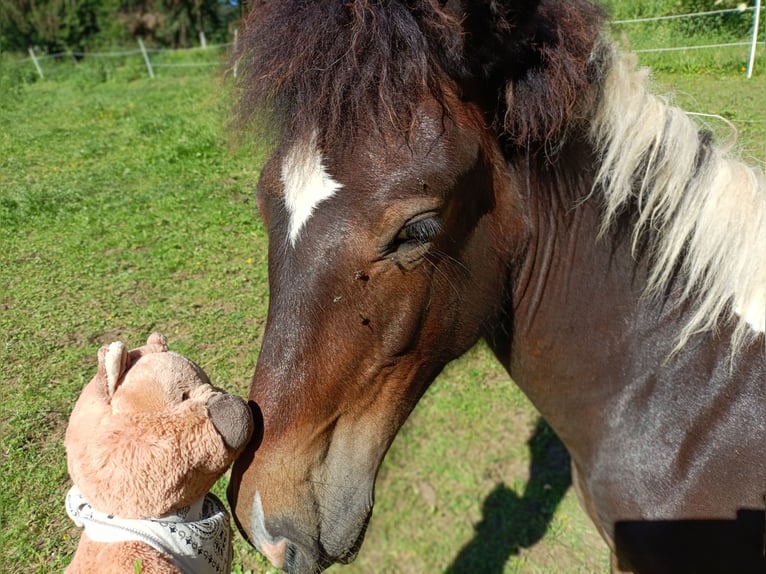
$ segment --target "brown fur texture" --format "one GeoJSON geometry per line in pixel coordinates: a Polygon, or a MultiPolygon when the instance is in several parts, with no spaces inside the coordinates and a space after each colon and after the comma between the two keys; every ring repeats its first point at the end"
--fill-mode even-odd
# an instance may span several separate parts
{"type": "MultiPolygon", "coordinates": [[[[238,455],[253,433],[251,410],[243,400],[212,387],[206,374],[188,358],[168,350],[164,336],[154,333],[145,346],[128,352],[120,342],[100,349],[98,373],[84,389],[71,414],[65,440],[69,474],[85,499],[97,511],[129,519],[157,517],[191,504],[205,495],[238,455]],[[226,420],[223,431],[214,423],[226,420]]],[[[180,572],[170,558],[140,542],[100,543],[84,535],[67,573],[104,572],[133,572],[135,559],[141,561],[143,572],[180,572]]]]}

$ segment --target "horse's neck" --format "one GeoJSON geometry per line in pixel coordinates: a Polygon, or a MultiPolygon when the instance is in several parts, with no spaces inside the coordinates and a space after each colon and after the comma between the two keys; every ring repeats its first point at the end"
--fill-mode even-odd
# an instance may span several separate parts
{"type": "Polygon", "coordinates": [[[571,140],[560,153],[559,159],[552,163],[543,155],[529,162],[528,224],[529,239],[521,266],[515,269],[512,318],[513,356],[506,356],[507,365],[517,371],[514,375],[533,369],[537,379],[546,371],[550,379],[559,381],[568,373],[575,372],[574,363],[584,356],[590,365],[600,362],[611,363],[615,345],[628,336],[624,326],[642,320],[640,315],[650,312],[643,298],[648,272],[647,256],[640,250],[634,252],[630,230],[630,213],[622,215],[622,225],[615,225],[605,233],[601,232],[603,210],[600,197],[591,192],[595,176],[593,157],[581,141],[571,140]]]}
{"type": "MultiPolygon", "coordinates": [[[[684,274],[673,274],[661,295],[646,294],[646,286],[651,273],[649,252],[640,245],[634,249],[631,231],[638,215],[636,209],[625,211],[606,232],[601,232],[603,209],[599,195],[589,193],[589,172],[580,161],[544,167],[530,175],[530,184],[539,184],[530,195],[529,225],[530,239],[514,285],[513,307],[507,311],[509,317],[487,340],[514,379],[565,444],[575,464],[586,472],[607,470],[599,457],[619,454],[622,445],[639,448],[641,441],[662,441],[664,431],[678,431],[673,420],[691,432],[704,433],[709,413],[748,412],[743,416],[762,421],[766,367],[763,335],[744,342],[733,357],[731,341],[737,323],[721,323],[716,330],[694,335],[681,350],[674,352],[680,333],[696,310],[697,301],[683,298],[684,274]]],[[[762,454],[763,425],[756,425],[757,441],[762,454]]],[[[726,425],[727,418],[716,415],[715,424],[726,425]]],[[[664,491],[657,496],[672,501],[672,494],[664,491]]]]}
{"type": "MultiPolygon", "coordinates": [[[[645,71],[637,69],[631,56],[614,56],[599,88],[600,98],[587,122],[579,121],[556,150],[547,150],[516,160],[518,172],[526,174],[533,240],[516,291],[527,294],[542,276],[556,277],[557,291],[570,297],[577,277],[592,298],[589,306],[620,303],[632,308],[643,298],[665,300],[666,308],[684,302],[687,312],[669,352],[680,349],[696,332],[713,330],[726,323],[733,323],[732,346],[734,350],[766,329],[766,187],[762,175],[711,143],[711,139],[683,112],[650,93],[645,71]],[[651,253],[651,267],[647,262],[647,253],[651,253]],[[628,278],[631,282],[614,287],[628,278]]],[[[532,300],[531,309],[542,309],[542,303],[532,300]]]]}
{"type": "Polygon", "coordinates": [[[676,305],[675,293],[681,291],[678,277],[669,282],[669,295],[665,300],[644,296],[649,271],[648,254],[633,249],[631,233],[633,214],[626,212],[606,233],[601,233],[603,210],[600,196],[590,192],[595,173],[582,153],[582,142],[571,141],[569,150],[581,149],[577,155],[551,164],[543,159],[531,167],[529,205],[530,238],[522,264],[515,272],[513,307],[508,313],[512,323],[487,338],[489,343],[516,381],[567,445],[575,459],[587,460],[598,440],[588,434],[601,431],[593,421],[604,422],[603,410],[612,410],[630,385],[643,385],[650,376],[662,371],[672,377],[688,359],[682,357],[671,370],[665,364],[688,311],[684,305],[676,305]]]}
{"type": "MultiPolygon", "coordinates": [[[[672,277],[662,297],[647,296],[645,289],[650,272],[649,255],[640,248],[634,251],[630,232],[637,214],[628,212],[605,233],[599,234],[603,209],[597,195],[587,195],[582,187],[567,205],[567,191],[558,187],[569,182],[575,188],[588,182],[568,173],[572,166],[558,166],[559,174],[548,178],[548,189],[530,203],[531,240],[516,283],[509,325],[489,341],[514,379],[566,446],[579,474],[608,492],[611,479],[632,493],[616,500],[600,519],[607,524],[650,508],[659,516],[683,498],[670,480],[670,489],[641,489],[643,481],[663,479],[684,466],[675,464],[676,451],[692,457],[700,453],[683,436],[707,436],[708,427],[734,428],[744,420],[763,421],[765,363],[763,338],[745,345],[738,354],[733,377],[730,349],[731,324],[692,338],[684,348],[671,355],[680,332],[694,310],[694,301],[684,302],[682,274],[672,277]],[[664,451],[644,447],[663,443],[664,451]],[[626,477],[615,478],[614,470],[630,474],[626,477]]],[[[756,465],[743,464],[759,481],[763,476],[763,425],[757,422],[748,431],[743,452],[755,452],[756,465]]],[[[708,475],[697,484],[702,492],[709,491],[712,479],[708,475]]],[[[754,498],[751,489],[740,496],[746,507],[754,498]]],[[[737,431],[729,431],[728,440],[739,445],[737,431]]],[[[545,179],[539,174],[530,180],[545,179]]]]}
{"type": "MultiPolygon", "coordinates": [[[[587,198],[595,173],[583,168],[590,160],[579,153],[567,161],[548,162],[544,156],[521,160],[518,170],[528,175],[526,195],[529,238],[521,264],[514,269],[512,309],[507,310],[508,322],[486,337],[490,346],[512,376],[567,444],[565,424],[557,424],[557,413],[570,412],[570,420],[591,414],[589,409],[599,403],[588,395],[593,392],[610,394],[609,388],[582,385],[599,377],[616,386],[619,382],[609,376],[609,370],[614,365],[612,356],[625,342],[626,333],[619,332],[638,313],[643,267],[631,260],[629,238],[612,237],[599,239],[601,210],[596,197],[587,198]]],[[[573,141],[570,150],[586,149],[573,141]]]]}

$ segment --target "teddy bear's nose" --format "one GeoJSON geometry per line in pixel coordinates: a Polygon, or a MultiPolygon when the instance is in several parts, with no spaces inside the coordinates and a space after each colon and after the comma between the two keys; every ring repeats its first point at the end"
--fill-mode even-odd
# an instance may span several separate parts
{"type": "Polygon", "coordinates": [[[207,406],[211,422],[222,438],[227,447],[232,450],[238,450],[248,442],[253,432],[253,419],[251,411],[247,404],[241,397],[227,394],[216,394],[208,401],[207,406]]]}

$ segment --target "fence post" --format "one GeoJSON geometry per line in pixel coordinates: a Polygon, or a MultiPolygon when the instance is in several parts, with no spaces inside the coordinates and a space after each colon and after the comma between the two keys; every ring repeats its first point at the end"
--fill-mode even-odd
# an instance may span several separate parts
{"type": "Polygon", "coordinates": [[[199,35],[200,45],[202,49],[206,49],[207,47],[206,37],[204,31],[200,30],[199,35]]]}
{"type": "MultiPolygon", "coordinates": [[[[237,53],[238,41],[238,28],[235,28],[233,35],[233,53],[237,53]]],[[[239,59],[234,62],[232,71],[233,77],[237,78],[237,71],[239,59]]]]}
{"type": "Polygon", "coordinates": [[[30,57],[31,58],[33,62],[37,72],[41,79],[44,79],[43,71],[42,70],[37,59],[33,48],[29,46],[28,50],[30,57]]]}
{"type": "Polygon", "coordinates": [[[747,73],[747,77],[749,80],[752,76],[756,51],[757,40],[760,18],[761,0],[756,0],[755,4],[754,13],[752,34],[752,38],[747,73]]]}
{"type": "Polygon", "coordinates": [[[145,62],[150,78],[154,79],[154,74],[152,66],[146,49],[143,41],[141,37],[138,37],[138,42],[145,62]]]}

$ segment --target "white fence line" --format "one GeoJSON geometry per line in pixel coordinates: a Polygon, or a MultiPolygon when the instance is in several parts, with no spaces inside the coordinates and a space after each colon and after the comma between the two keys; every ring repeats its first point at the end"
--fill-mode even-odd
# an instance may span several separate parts
{"type": "MultiPolygon", "coordinates": [[[[632,50],[637,53],[651,53],[672,52],[750,46],[747,70],[747,77],[751,78],[756,54],[756,48],[759,44],[758,39],[760,12],[764,9],[761,5],[761,0],[755,0],[755,6],[743,6],[739,8],[717,10],[639,18],[617,20],[611,21],[611,25],[628,25],[641,23],[656,22],[689,18],[699,18],[717,15],[754,12],[751,41],[685,46],[648,48],[632,50]]],[[[141,55],[144,60],[144,64],[150,77],[154,78],[154,68],[178,68],[209,67],[219,65],[214,63],[206,62],[169,63],[165,64],[151,61],[150,54],[188,52],[227,48],[234,43],[214,44],[209,44],[201,37],[201,46],[181,49],[156,49],[146,48],[140,40],[138,50],[128,50],[104,52],[64,52],[52,54],[36,54],[33,49],[29,47],[29,56],[40,78],[44,78],[43,71],[40,65],[41,60],[52,58],[70,57],[75,59],[84,57],[93,58],[117,58],[141,55]]],[[[237,30],[234,34],[236,43],[237,30]]]]}
{"type": "Polygon", "coordinates": [[[639,53],[667,52],[718,48],[725,47],[750,46],[751,42],[736,42],[732,43],[722,43],[718,44],[696,45],[691,46],[669,47],[659,48],[637,49],[631,51],[639,53]]]}
{"type": "Polygon", "coordinates": [[[627,24],[647,22],[699,17],[724,14],[729,13],[736,13],[743,14],[746,12],[754,10],[754,6],[743,6],[742,8],[724,9],[683,14],[666,15],[653,17],[639,18],[635,19],[615,20],[610,23],[614,24],[627,24]]]}
{"type": "Polygon", "coordinates": [[[202,46],[177,49],[147,48],[140,37],[138,39],[139,49],[102,52],[91,52],[71,51],[46,54],[37,54],[33,48],[29,47],[29,57],[35,67],[37,73],[42,80],[44,76],[40,61],[48,59],[59,59],[63,57],[69,57],[74,59],[81,58],[100,58],[105,59],[138,56],[142,57],[145,67],[150,78],[155,78],[155,68],[186,68],[219,66],[219,63],[201,62],[171,63],[162,63],[151,60],[150,55],[154,54],[192,52],[199,51],[208,51],[218,49],[225,49],[233,45],[233,43],[213,44],[206,44],[202,46]]]}
{"type": "MultiPolygon", "coordinates": [[[[133,50],[129,50],[102,52],[84,52],[78,51],[60,52],[49,54],[41,54],[36,56],[38,60],[49,59],[55,59],[64,56],[104,58],[116,58],[143,54],[141,48],[133,50]]],[[[186,52],[205,51],[220,48],[225,48],[232,46],[232,42],[222,44],[209,44],[205,47],[194,47],[173,49],[153,48],[146,48],[147,54],[173,53],[186,52]]]]}
{"type": "Polygon", "coordinates": [[[657,53],[721,48],[725,47],[750,46],[746,77],[751,79],[754,66],[759,29],[760,13],[763,9],[761,5],[761,0],[755,0],[755,6],[743,6],[731,9],[724,9],[683,14],[668,15],[652,17],[618,20],[612,21],[612,25],[620,25],[653,22],[664,21],[687,18],[703,17],[735,13],[742,14],[749,12],[754,12],[752,30],[752,36],[750,41],[689,46],[652,48],[632,50],[637,53],[657,53]]]}

